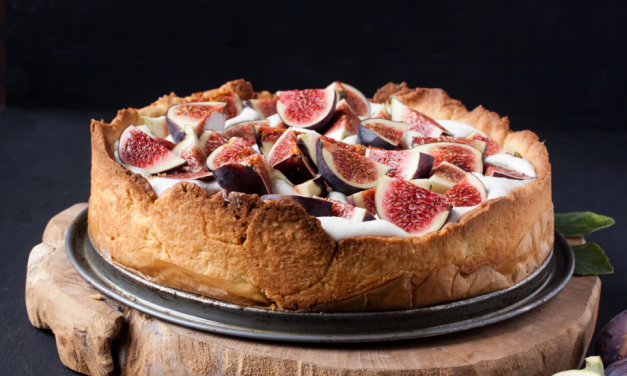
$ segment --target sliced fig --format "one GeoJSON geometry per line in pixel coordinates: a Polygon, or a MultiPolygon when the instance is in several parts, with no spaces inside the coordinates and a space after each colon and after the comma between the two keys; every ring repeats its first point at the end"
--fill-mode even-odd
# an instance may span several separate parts
{"type": "Polygon", "coordinates": [[[186,160],[178,156],[156,141],[149,135],[135,127],[131,125],[122,132],[118,145],[118,154],[121,161],[125,164],[143,169],[150,174],[154,174],[173,170],[181,167],[187,164],[186,160]]]}
{"type": "Polygon", "coordinates": [[[479,140],[471,139],[461,137],[441,136],[436,138],[432,137],[414,137],[412,141],[413,147],[426,144],[440,142],[449,142],[469,145],[484,153],[486,149],[487,143],[483,141],[479,140]]]}
{"type": "Polygon", "coordinates": [[[316,153],[317,163],[320,173],[328,184],[332,189],[348,195],[376,186],[378,179],[388,173],[392,168],[376,162],[370,159],[354,153],[350,152],[320,138],[317,144],[316,153]]]}
{"type": "Polygon", "coordinates": [[[411,108],[394,96],[389,97],[391,108],[391,116],[393,121],[399,121],[406,122],[409,126],[407,131],[415,131],[420,133],[427,137],[438,137],[444,134],[452,136],[448,131],[434,120],[422,113],[411,108]]]}
{"type": "Polygon", "coordinates": [[[487,193],[484,185],[478,178],[471,173],[466,173],[466,176],[458,183],[446,192],[444,196],[451,205],[455,207],[464,207],[475,206],[487,200],[487,193]]]}
{"type": "Polygon", "coordinates": [[[197,102],[195,103],[187,103],[174,105],[169,108],[166,113],[167,127],[170,134],[176,143],[180,142],[184,137],[184,127],[188,124],[193,126],[198,136],[204,130],[209,129],[217,131],[223,131],[226,120],[225,112],[226,104],[222,102],[197,102]]]}
{"type": "Polygon", "coordinates": [[[232,119],[240,114],[243,110],[243,105],[241,99],[238,94],[233,91],[228,91],[226,92],[222,92],[212,96],[208,97],[203,96],[201,97],[195,98],[185,102],[186,103],[209,102],[209,101],[216,102],[222,102],[226,104],[225,112],[226,120],[232,119]]]}
{"type": "Polygon", "coordinates": [[[301,149],[310,159],[317,167],[316,147],[318,139],[322,139],[337,146],[346,150],[360,155],[365,156],[367,149],[364,145],[351,145],[341,142],[335,140],[327,137],[309,133],[302,133],[297,136],[298,145],[301,149]]]}
{"type": "Polygon", "coordinates": [[[379,218],[390,222],[412,235],[419,235],[438,230],[445,224],[450,214],[451,206],[443,196],[417,186],[407,181],[388,177],[382,177],[377,184],[375,196],[376,207],[379,218]]]}
{"type": "Polygon", "coordinates": [[[388,173],[388,176],[399,178],[406,180],[424,178],[428,177],[434,164],[434,158],[428,154],[410,151],[403,151],[401,150],[393,151],[373,149],[366,150],[366,157],[384,165],[388,166],[394,169],[388,173]]]}
{"type": "Polygon", "coordinates": [[[340,141],[347,137],[357,134],[359,123],[360,122],[359,118],[350,106],[346,100],[342,100],[337,103],[331,122],[332,125],[324,132],[324,136],[340,141]]]}
{"type": "Polygon", "coordinates": [[[217,148],[223,145],[228,142],[228,138],[219,133],[212,130],[204,130],[199,139],[200,144],[203,151],[207,156],[211,155],[217,148]]]}
{"type": "Polygon", "coordinates": [[[332,89],[341,94],[344,100],[344,95],[346,100],[350,106],[358,116],[365,117],[370,116],[370,104],[366,97],[358,90],[352,86],[347,84],[336,81],[327,87],[327,89],[332,89]]]}
{"type": "Polygon", "coordinates": [[[287,126],[305,128],[316,130],[321,129],[328,124],[332,117],[334,112],[336,101],[336,95],[334,90],[330,89],[307,89],[305,90],[296,90],[279,92],[276,106],[277,112],[281,119],[287,126]]]}
{"type": "Polygon", "coordinates": [[[365,209],[372,214],[376,214],[376,210],[375,195],[376,187],[375,187],[359,192],[347,197],[347,202],[352,205],[361,208],[365,209]]]}
{"type": "Polygon", "coordinates": [[[358,143],[364,145],[387,150],[393,150],[398,146],[404,134],[407,130],[409,124],[402,122],[398,122],[382,119],[368,119],[363,121],[359,124],[357,136],[358,143]]]}
{"type": "Polygon", "coordinates": [[[265,119],[277,113],[276,105],[277,101],[276,98],[260,98],[258,99],[252,99],[248,101],[251,107],[262,115],[263,119],[265,119]]]}
{"type": "Polygon", "coordinates": [[[466,172],[460,168],[450,163],[443,161],[440,165],[433,169],[429,178],[429,182],[432,184],[431,190],[439,194],[443,194],[466,177],[466,172]]]}
{"type": "Polygon", "coordinates": [[[169,150],[173,150],[176,146],[176,144],[164,138],[154,137],[153,140],[165,147],[169,150]]]}
{"type": "Polygon", "coordinates": [[[269,121],[265,120],[259,121],[247,121],[235,124],[230,126],[224,129],[223,135],[229,138],[238,137],[242,139],[250,146],[255,145],[256,141],[255,139],[253,127],[257,125],[269,126],[269,121]]]}
{"type": "Polygon", "coordinates": [[[171,151],[175,154],[184,159],[188,162],[186,166],[181,169],[180,172],[185,173],[206,172],[207,170],[205,163],[207,158],[202,149],[195,130],[190,124],[185,127],[185,138],[171,151]]]}
{"type": "Polygon", "coordinates": [[[312,179],[307,181],[294,187],[294,188],[300,195],[308,197],[321,196],[326,193],[326,186],[323,177],[319,175],[312,179]]]}
{"type": "Polygon", "coordinates": [[[300,196],[276,195],[265,195],[260,198],[265,201],[268,200],[292,199],[300,205],[306,210],[307,214],[312,216],[319,217],[325,217],[332,216],[332,211],[333,203],[324,199],[300,196]]]}
{"type": "Polygon", "coordinates": [[[285,132],[285,128],[281,127],[273,127],[266,125],[260,124],[253,126],[254,137],[258,147],[262,154],[267,157],[270,151],[276,142],[281,136],[285,132]]]}
{"type": "Polygon", "coordinates": [[[480,140],[486,142],[487,145],[485,149],[484,153],[486,157],[492,155],[506,153],[505,148],[495,141],[489,138],[482,135],[478,132],[473,132],[465,138],[476,140],[480,140]]]}
{"type": "Polygon", "coordinates": [[[282,172],[294,185],[298,185],[312,179],[316,176],[316,170],[310,164],[307,158],[295,143],[291,148],[289,155],[282,160],[274,164],[272,167],[282,172]]]}
{"type": "Polygon", "coordinates": [[[439,142],[441,143],[436,143],[421,145],[411,149],[414,152],[419,152],[431,155],[435,158],[434,167],[438,166],[444,161],[448,162],[457,166],[467,172],[472,172],[483,173],[483,153],[473,147],[468,145],[445,142],[439,142]]]}
{"type": "Polygon", "coordinates": [[[514,170],[503,165],[492,162],[488,163],[486,161],[485,166],[485,176],[505,178],[516,180],[532,179],[533,177],[527,175],[521,172],[514,170]]]}
{"type": "Polygon", "coordinates": [[[235,137],[230,139],[227,143],[219,147],[209,155],[206,162],[207,168],[212,171],[227,163],[239,162],[256,153],[254,151],[244,140],[235,137]]]}
{"type": "Polygon", "coordinates": [[[169,179],[182,180],[210,180],[214,179],[212,172],[204,171],[199,172],[181,173],[169,174],[162,177],[169,179]]]}
{"type": "MultiPolygon", "coordinates": [[[[267,153],[266,157],[266,161],[268,165],[273,166],[286,158],[292,154],[293,146],[297,144],[296,136],[292,130],[288,129],[287,131],[283,132],[273,145],[269,152],[267,153]]],[[[262,149],[261,145],[259,149],[262,149]]]]}
{"type": "Polygon", "coordinates": [[[272,193],[270,180],[265,162],[263,158],[260,154],[254,154],[240,161],[228,163],[222,165],[212,172],[220,187],[230,192],[240,192],[248,194],[257,194],[261,196],[272,193]]]}
{"type": "Polygon", "coordinates": [[[143,119],[145,125],[149,128],[153,135],[157,137],[165,139],[169,134],[167,127],[167,120],[165,116],[157,117],[153,118],[153,117],[142,116],[142,121],[143,119]]]}
{"type": "Polygon", "coordinates": [[[372,214],[365,209],[348,204],[335,200],[325,199],[333,202],[332,211],[332,216],[337,217],[345,218],[353,221],[360,222],[370,221],[376,219],[373,214],[372,214]]]}
{"type": "Polygon", "coordinates": [[[383,119],[392,120],[391,116],[388,111],[386,106],[385,105],[381,105],[376,111],[374,111],[370,117],[376,119],[383,119]]]}

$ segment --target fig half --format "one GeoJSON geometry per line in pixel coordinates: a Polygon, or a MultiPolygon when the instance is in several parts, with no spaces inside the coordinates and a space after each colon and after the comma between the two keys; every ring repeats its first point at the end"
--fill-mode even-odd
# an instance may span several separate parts
{"type": "Polygon", "coordinates": [[[337,146],[346,150],[360,155],[365,156],[367,149],[364,145],[350,145],[327,137],[314,134],[310,133],[302,133],[297,136],[297,142],[299,147],[309,158],[317,167],[316,147],[318,139],[322,139],[337,146]]]}
{"type": "Polygon", "coordinates": [[[174,105],[169,108],[166,113],[167,128],[175,143],[179,142],[185,137],[184,130],[185,125],[190,124],[195,130],[197,135],[201,134],[203,130],[210,129],[217,131],[223,131],[226,120],[225,110],[226,108],[226,103],[220,102],[198,102],[194,103],[187,103],[174,105]]]}
{"type": "Polygon", "coordinates": [[[345,99],[357,115],[361,117],[366,117],[370,116],[370,104],[366,97],[358,90],[352,86],[347,84],[337,81],[327,87],[327,89],[332,89],[341,94],[343,99],[345,99]]]}
{"type": "Polygon", "coordinates": [[[293,187],[300,195],[308,197],[321,196],[326,193],[326,186],[323,177],[319,175],[312,179],[293,187]]]}
{"type": "Polygon", "coordinates": [[[332,216],[344,218],[349,219],[356,222],[360,222],[371,221],[376,219],[373,214],[366,210],[366,209],[334,200],[326,199],[333,202],[332,211],[332,216]]]}
{"type": "Polygon", "coordinates": [[[254,137],[257,145],[262,154],[266,157],[268,156],[272,148],[277,141],[285,131],[285,128],[281,127],[271,127],[268,120],[268,125],[261,124],[257,124],[253,126],[254,137]]]}
{"type": "Polygon", "coordinates": [[[195,130],[191,125],[185,125],[185,138],[171,151],[175,154],[187,161],[187,166],[183,167],[180,172],[188,173],[203,172],[207,171],[205,164],[207,158],[201,148],[201,146],[195,130]]]}
{"type": "Polygon", "coordinates": [[[167,148],[156,141],[149,135],[134,126],[130,125],[122,132],[118,145],[118,155],[121,161],[125,164],[143,169],[150,174],[155,174],[170,171],[181,167],[187,164],[186,160],[178,156],[167,148]]]}
{"type": "Polygon", "coordinates": [[[370,159],[348,151],[320,138],[317,144],[316,153],[317,163],[320,173],[328,184],[332,189],[348,195],[376,186],[378,179],[388,173],[392,168],[376,162],[370,159]]]}
{"type": "Polygon", "coordinates": [[[225,164],[229,163],[238,162],[256,153],[254,151],[244,140],[235,137],[230,139],[227,143],[219,147],[207,158],[206,165],[209,170],[213,171],[225,164]]]}
{"type": "Polygon", "coordinates": [[[387,150],[392,150],[397,147],[408,128],[408,124],[403,122],[396,122],[384,119],[368,119],[361,122],[358,127],[357,138],[359,144],[387,150]]]}
{"type": "Polygon", "coordinates": [[[487,143],[484,141],[459,137],[441,136],[436,138],[432,137],[414,137],[412,140],[412,147],[431,143],[442,142],[449,142],[469,145],[484,153],[486,149],[487,143]]]}
{"type": "Polygon", "coordinates": [[[452,207],[444,197],[404,180],[382,176],[376,187],[375,199],[378,217],[390,222],[412,235],[421,235],[442,228],[449,216],[452,207]]]}
{"type": "Polygon", "coordinates": [[[415,179],[419,179],[428,177],[434,164],[434,158],[430,155],[418,152],[397,150],[393,151],[373,149],[367,149],[366,153],[366,157],[394,169],[388,173],[388,176],[399,178],[406,180],[415,179]]]}
{"type": "Polygon", "coordinates": [[[376,214],[376,210],[375,195],[376,187],[372,188],[358,192],[346,198],[347,202],[352,205],[361,208],[365,209],[372,214],[376,214]]]}
{"type": "Polygon", "coordinates": [[[453,136],[448,131],[434,120],[422,113],[413,109],[408,106],[395,96],[391,96],[389,99],[391,107],[391,116],[393,121],[399,121],[406,122],[409,126],[407,131],[416,131],[427,137],[438,137],[442,135],[446,135],[453,136]]]}
{"type": "Polygon", "coordinates": [[[280,171],[295,185],[300,184],[312,179],[316,176],[316,172],[298,146],[296,138],[291,129],[287,129],[281,136],[272,147],[266,158],[268,165],[280,171]]]}
{"type": "Polygon", "coordinates": [[[466,172],[460,168],[450,163],[443,161],[440,165],[433,169],[429,178],[429,180],[432,186],[431,190],[439,194],[443,194],[455,185],[464,179],[466,175],[466,172]]]}
{"type": "Polygon", "coordinates": [[[475,206],[487,200],[487,193],[484,185],[478,178],[471,173],[466,173],[466,176],[458,183],[447,191],[444,196],[451,205],[455,207],[464,207],[475,206]]]}
{"type": "Polygon", "coordinates": [[[410,150],[413,152],[419,152],[428,154],[434,157],[434,166],[437,167],[444,161],[448,162],[458,167],[467,172],[472,172],[483,173],[483,153],[469,145],[444,142],[430,144],[420,145],[410,150]]]}
{"type": "Polygon", "coordinates": [[[328,124],[332,117],[334,112],[336,101],[336,94],[334,90],[330,89],[308,89],[304,90],[297,90],[278,92],[277,112],[281,119],[287,126],[305,128],[316,130],[321,129],[328,124]]]}
{"type": "Polygon", "coordinates": [[[221,188],[225,189],[230,192],[240,192],[248,194],[257,194],[261,196],[272,193],[270,180],[265,162],[263,158],[260,154],[254,154],[238,162],[225,163],[213,171],[213,175],[221,188]]]}

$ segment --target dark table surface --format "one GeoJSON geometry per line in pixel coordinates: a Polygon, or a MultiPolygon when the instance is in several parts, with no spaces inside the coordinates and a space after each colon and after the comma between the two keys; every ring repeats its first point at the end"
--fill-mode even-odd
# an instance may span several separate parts
{"type": "MultiPolygon", "coordinates": [[[[0,355],[0,375],[49,375],[76,374],[63,366],[58,357],[54,335],[49,331],[35,329],[29,322],[25,309],[24,290],[27,259],[31,248],[40,243],[44,228],[52,216],[74,204],[88,201],[90,182],[89,178],[90,162],[89,124],[91,118],[111,120],[115,113],[78,111],[5,109],[0,114],[0,153],[2,182],[0,186],[0,232],[2,241],[0,271],[0,355]]],[[[623,161],[627,160],[627,132],[571,131],[557,131],[532,124],[515,126],[536,131],[541,140],[546,140],[553,169],[553,199],[556,212],[592,211],[615,218],[617,223],[611,228],[589,235],[586,240],[599,243],[604,249],[616,269],[614,274],[601,277],[603,284],[596,332],[616,314],[627,309],[627,258],[622,249],[621,233],[627,231],[627,194],[621,183],[627,183],[623,161]]],[[[564,118],[565,123],[576,120],[564,118]]]]}

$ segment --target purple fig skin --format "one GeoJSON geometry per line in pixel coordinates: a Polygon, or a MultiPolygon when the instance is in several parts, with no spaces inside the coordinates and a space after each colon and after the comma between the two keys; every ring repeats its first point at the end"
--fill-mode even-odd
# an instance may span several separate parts
{"type": "Polygon", "coordinates": [[[397,145],[392,144],[382,138],[376,133],[369,129],[359,124],[358,128],[357,137],[357,142],[362,145],[373,147],[386,150],[393,150],[397,145]]]}
{"type": "Polygon", "coordinates": [[[353,197],[351,196],[347,196],[346,199],[347,203],[355,207],[357,207],[356,203],[353,197]]]}
{"type": "Polygon", "coordinates": [[[298,185],[314,178],[316,174],[305,159],[306,157],[302,154],[294,154],[276,164],[272,167],[282,172],[294,185],[298,185]]]}
{"type": "Polygon", "coordinates": [[[313,182],[321,188],[323,192],[327,192],[327,189],[326,184],[324,179],[321,175],[317,175],[313,180],[313,182]]]}
{"type": "Polygon", "coordinates": [[[604,370],[605,374],[605,376],[622,376],[627,375],[627,359],[624,359],[613,363],[604,370]]]}
{"type": "Polygon", "coordinates": [[[225,189],[230,192],[239,192],[249,194],[256,194],[260,196],[266,195],[269,193],[261,176],[256,172],[254,168],[237,163],[229,163],[219,167],[213,171],[213,175],[221,188],[225,189]]]}
{"type": "Polygon", "coordinates": [[[169,133],[172,137],[174,141],[174,143],[178,144],[180,142],[185,138],[185,133],[175,124],[167,117],[166,116],[166,120],[167,128],[169,133]]]}
{"type": "Polygon", "coordinates": [[[419,162],[416,171],[411,179],[417,179],[428,178],[433,167],[434,163],[434,157],[428,154],[424,153],[419,153],[419,162]]]}
{"type": "Polygon", "coordinates": [[[301,139],[297,139],[297,145],[299,148],[308,159],[311,165],[314,166],[316,165],[317,161],[318,160],[314,161],[309,150],[306,145],[301,139]]]}
{"type": "Polygon", "coordinates": [[[308,215],[317,217],[321,217],[332,216],[332,202],[321,199],[301,196],[279,195],[271,194],[273,195],[265,195],[260,198],[264,201],[270,199],[270,200],[291,199],[295,201],[305,209],[308,215]]]}
{"type": "Polygon", "coordinates": [[[601,357],[603,364],[611,364],[626,357],[627,355],[627,311],[623,311],[606,324],[599,333],[595,345],[595,354],[601,357]]]}
{"type": "MultiPolygon", "coordinates": [[[[376,220],[376,219],[370,212],[366,211],[365,215],[362,221],[363,222],[369,221],[376,220]]],[[[354,205],[349,202],[350,205],[357,206],[355,205],[354,205]]],[[[354,204],[354,199],[353,202],[354,204]]]]}

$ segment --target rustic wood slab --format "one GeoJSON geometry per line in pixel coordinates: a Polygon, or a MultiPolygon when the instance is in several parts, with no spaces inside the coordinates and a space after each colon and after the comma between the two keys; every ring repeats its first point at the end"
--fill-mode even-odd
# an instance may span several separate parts
{"type": "Polygon", "coordinates": [[[385,343],[340,345],[320,344],[298,344],[256,341],[199,332],[155,319],[101,295],[77,274],[67,259],[63,245],[65,232],[72,220],[87,204],[77,204],[52,218],[43,235],[43,242],[32,249],[29,260],[26,287],[26,304],[30,322],[38,328],[53,330],[60,358],[66,366],[78,372],[91,375],[129,374],[244,375],[523,375],[548,375],[561,370],[577,368],[582,362],[593,333],[597,316],[601,284],[597,277],[573,277],[569,284],[552,300],[525,314],[501,323],[460,333],[436,337],[385,343]]]}

